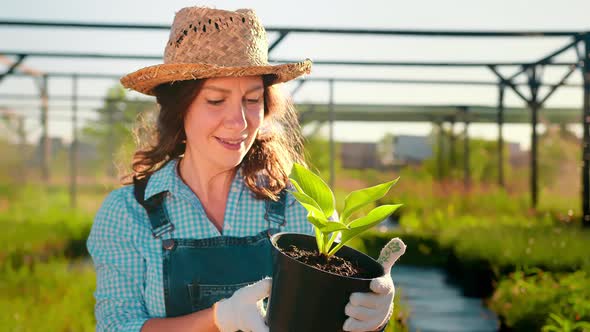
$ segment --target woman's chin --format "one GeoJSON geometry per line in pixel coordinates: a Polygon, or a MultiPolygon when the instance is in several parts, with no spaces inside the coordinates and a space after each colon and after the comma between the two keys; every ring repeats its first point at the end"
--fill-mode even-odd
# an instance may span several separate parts
{"type": "Polygon", "coordinates": [[[235,156],[226,156],[228,157],[222,159],[218,159],[218,164],[224,168],[225,169],[235,168],[235,167],[239,166],[243,159],[245,155],[243,154],[237,154],[237,152],[235,156]]]}

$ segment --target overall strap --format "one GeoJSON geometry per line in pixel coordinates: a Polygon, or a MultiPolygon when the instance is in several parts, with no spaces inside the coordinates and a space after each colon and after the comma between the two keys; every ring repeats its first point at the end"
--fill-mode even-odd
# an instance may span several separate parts
{"type": "Polygon", "coordinates": [[[274,223],[281,227],[285,225],[286,221],[285,216],[286,201],[287,191],[283,190],[279,193],[279,197],[277,201],[266,200],[266,206],[265,219],[270,223],[274,223]]]}
{"type": "Polygon", "coordinates": [[[167,192],[167,191],[162,192],[155,195],[146,200],[144,198],[146,189],[150,175],[147,176],[138,180],[136,177],[133,178],[135,199],[147,212],[152,228],[152,234],[154,238],[159,238],[163,235],[174,230],[174,226],[170,221],[165,211],[163,204],[164,198],[167,192]]]}

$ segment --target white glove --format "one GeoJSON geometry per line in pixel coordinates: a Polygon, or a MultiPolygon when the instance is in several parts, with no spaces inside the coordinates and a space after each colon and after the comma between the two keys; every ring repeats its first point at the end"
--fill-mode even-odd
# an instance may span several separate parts
{"type": "Polygon", "coordinates": [[[240,330],[246,332],[268,332],[269,329],[264,320],[266,315],[263,305],[263,300],[269,296],[272,283],[272,278],[266,278],[251,285],[246,286],[237,290],[230,298],[221,300],[215,303],[213,307],[216,327],[222,332],[234,332],[240,330]]]}
{"type": "Polygon", "coordinates": [[[345,308],[345,314],[350,317],[345,322],[343,326],[344,331],[358,332],[369,331],[374,331],[384,326],[389,319],[393,311],[393,301],[395,293],[395,288],[390,273],[392,267],[399,257],[405,252],[406,246],[399,238],[395,238],[385,245],[381,251],[378,261],[384,267],[385,275],[381,277],[373,279],[370,284],[371,293],[352,293],[349,302],[345,308]]]}

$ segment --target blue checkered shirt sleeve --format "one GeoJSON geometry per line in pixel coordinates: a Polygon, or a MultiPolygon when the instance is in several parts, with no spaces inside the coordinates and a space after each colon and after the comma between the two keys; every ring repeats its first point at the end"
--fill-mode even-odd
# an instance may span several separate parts
{"type": "Polygon", "coordinates": [[[93,259],[96,271],[95,314],[97,323],[96,331],[140,331],[144,323],[150,318],[147,311],[142,293],[145,280],[146,263],[138,248],[133,241],[140,232],[138,224],[133,219],[128,208],[124,191],[128,188],[121,188],[109,194],[96,215],[87,243],[88,250],[93,259]]]}

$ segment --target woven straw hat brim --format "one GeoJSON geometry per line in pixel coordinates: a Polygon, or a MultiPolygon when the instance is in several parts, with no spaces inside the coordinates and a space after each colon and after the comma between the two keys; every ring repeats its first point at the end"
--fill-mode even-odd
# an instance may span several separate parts
{"type": "Polygon", "coordinates": [[[273,75],[274,79],[271,80],[271,84],[283,83],[305,74],[309,74],[311,70],[312,61],[307,59],[301,62],[276,65],[237,67],[226,67],[209,64],[187,63],[178,63],[162,64],[146,67],[129,74],[121,78],[121,82],[124,87],[149,95],[154,95],[154,88],[161,84],[187,80],[200,79],[218,77],[234,77],[268,75],[273,75]]]}

